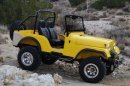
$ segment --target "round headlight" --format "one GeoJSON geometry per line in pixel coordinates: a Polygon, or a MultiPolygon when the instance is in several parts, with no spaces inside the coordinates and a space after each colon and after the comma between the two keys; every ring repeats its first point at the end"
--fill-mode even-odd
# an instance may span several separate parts
{"type": "Polygon", "coordinates": [[[110,49],[110,44],[107,44],[106,47],[109,51],[110,49]]]}

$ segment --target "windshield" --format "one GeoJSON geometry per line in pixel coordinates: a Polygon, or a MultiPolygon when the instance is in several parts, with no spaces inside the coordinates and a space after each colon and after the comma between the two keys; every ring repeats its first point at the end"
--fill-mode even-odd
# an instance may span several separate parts
{"type": "Polygon", "coordinates": [[[84,31],[84,27],[83,18],[76,16],[75,18],[72,16],[68,16],[70,17],[66,17],[66,29],[68,32],[75,31],[84,31]]]}

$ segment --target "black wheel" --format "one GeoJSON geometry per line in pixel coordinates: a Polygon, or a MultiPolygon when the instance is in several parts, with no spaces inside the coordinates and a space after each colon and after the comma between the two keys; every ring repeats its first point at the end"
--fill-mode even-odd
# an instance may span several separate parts
{"type": "Polygon", "coordinates": [[[110,75],[112,73],[114,73],[112,72],[116,69],[115,68],[113,64],[107,64],[106,67],[106,75],[110,75]]]}
{"type": "Polygon", "coordinates": [[[18,62],[22,69],[33,71],[34,70],[37,68],[38,68],[38,67],[41,63],[40,54],[36,48],[35,47],[27,46],[25,47],[23,47],[18,54],[18,62]]]}
{"type": "Polygon", "coordinates": [[[57,60],[58,59],[51,56],[45,55],[42,59],[43,64],[51,65],[55,63],[57,60]]]}
{"type": "Polygon", "coordinates": [[[10,24],[8,28],[10,33],[10,39],[13,40],[13,34],[15,30],[22,30],[22,29],[26,29],[26,26],[24,24],[21,24],[21,21],[16,21],[12,23],[11,25],[10,24]],[[20,24],[21,24],[21,25],[20,24]],[[20,25],[20,26],[19,26],[20,25]]]}
{"type": "Polygon", "coordinates": [[[87,82],[92,83],[97,83],[101,81],[104,77],[106,72],[106,68],[105,65],[100,58],[97,58],[92,57],[88,58],[84,60],[83,59],[80,63],[79,69],[79,73],[82,79],[87,82]]]}

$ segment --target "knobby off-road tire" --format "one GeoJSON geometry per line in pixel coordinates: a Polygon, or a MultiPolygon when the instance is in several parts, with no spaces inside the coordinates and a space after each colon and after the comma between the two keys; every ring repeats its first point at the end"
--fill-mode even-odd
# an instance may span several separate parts
{"type": "Polygon", "coordinates": [[[106,66],[106,75],[110,75],[112,72],[113,74],[113,72],[115,69],[114,65],[110,64],[109,64],[107,68],[106,66]]]}
{"type": "Polygon", "coordinates": [[[105,65],[100,58],[93,57],[89,57],[91,58],[88,58],[84,60],[83,59],[80,63],[79,69],[79,73],[82,79],[87,82],[92,83],[97,83],[101,81],[104,77],[106,73],[106,69],[105,65]]]}
{"type": "Polygon", "coordinates": [[[13,40],[13,35],[15,30],[22,30],[22,29],[26,29],[26,26],[24,24],[21,24],[21,21],[15,21],[15,22],[13,22],[12,24],[9,25],[8,29],[10,33],[10,39],[13,40]],[[21,24],[21,25],[20,24],[21,24]],[[20,25],[20,26],[19,25],[20,25]]]}
{"type": "Polygon", "coordinates": [[[18,62],[22,69],[23,69],[27,70],[32,71],[39,67],[39,66],[41,63],[40,54],[36,48],[35,47],[27,46],[25,47],[23,47],[18,54],[18,62]]]}

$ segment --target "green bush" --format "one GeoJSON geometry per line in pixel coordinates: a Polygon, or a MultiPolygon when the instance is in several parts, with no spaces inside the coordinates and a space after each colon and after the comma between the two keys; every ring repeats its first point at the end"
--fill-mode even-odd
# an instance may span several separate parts
{"type": "Polygon", "coordinates": [[[41,9],[53,8],[51,7],[54,6],[45,0],[1,0],[0,5],[0,23],[4,24],[8,24],[16,20],[22,20],[26,17],[32,14],[34,14],[35,11],[41,9]]]}
{"type": "Polygon", "coordinates": [[[69,1],[71,5],[72,6],[76,6],[86,1],[87,0],[69,0],[69,1]]]}
{"type": "Polygon", "coordinates": [[[120,8],[124,6],[126,2],[129,2],[130,0],[97,0],[96,2],[91,5],[91,7],[94,7],[96,9],[102,9],[104,6],[108,8],[120,8]]]}

